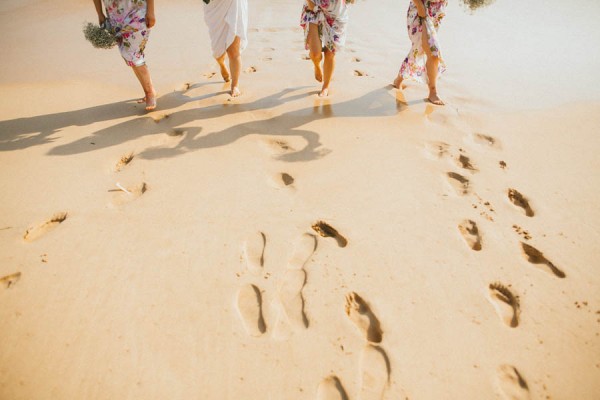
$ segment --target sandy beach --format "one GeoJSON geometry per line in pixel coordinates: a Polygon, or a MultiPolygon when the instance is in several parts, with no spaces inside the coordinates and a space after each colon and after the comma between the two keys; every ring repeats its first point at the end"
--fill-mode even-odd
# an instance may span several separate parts
{"type": "Polygon", "coordinates": [[[147,114],[137,102],[142,90],[116,49],[96,50],[82,37],[82,24],[97,21],[92,1],[3,0],[0,4],[0,49],[0,399],[233,399],[268,400],[571,399],[594,400],[600,397],[600,103],[598,1],[527,3],[500,0],[473,13],[451,0],[439,34],[448,68],[438,85],[444,108],[426,103],[427,87],[410,81],[402,92],[390,86],[410,45],[405,26],[408,1],[358,1],[351,8],[347,47],[339,54],[330,97],[321,100],[298,22],[302,2],[250,0],[249,46],[243,53],[242,97],[232,99],[212,57],[201,1],[177,0],[156,3],[157,22],[145,53],[158,94],[158,109],[147,114]]]}

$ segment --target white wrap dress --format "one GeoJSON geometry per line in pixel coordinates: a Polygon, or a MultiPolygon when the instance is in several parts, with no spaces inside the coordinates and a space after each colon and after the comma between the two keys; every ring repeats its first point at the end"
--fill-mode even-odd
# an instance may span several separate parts
{"type": "Polygon", "coordinates": [[[210,3],[204,5],[204,19],[208,27],[212,51],[214,57],[218,58],[222,56],[233,42],[236,36],[240,37],[240,51],[242,51],[247,47],[248,41],[248,0],[210,0],[210,3]]]}

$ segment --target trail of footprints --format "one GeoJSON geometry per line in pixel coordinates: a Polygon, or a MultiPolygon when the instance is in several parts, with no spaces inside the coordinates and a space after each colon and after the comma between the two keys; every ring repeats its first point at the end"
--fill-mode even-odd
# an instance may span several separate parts
{"type": "MultiPolygon", "coordinates": [[[[309,324],[304,308],[304,301],[302,290],[306,282],[306,272],[304,267],[316,249],[317,241],[314,235],[306,233],[299,238],[294,247],[294,252],[285,269],[277,290],[277,303],[278,313],[273,326],[273,337],[283,340],[288,337],[293,330],[306,329],[309,324]]],[[[267,326],[262,316],[262,307],[261,292],[257,285],[250,284],[239,289],[237,299],[237,308],[244,325],[246,331],[254,336],[259,336],[267,331],[267,326]]],[[[262,232],[257,232],[247,237],[243,244],[243,256],[247,271],[254,277],[260,277],[263,273],[263,269],[265,261],[265,251],[267,244],[266,235],[262,232]]]]}
{"type": "MultiPolygon", "coordinates": [[[[298,239],[276,290],[276,303],[277,313],[272,326],[266,323],[263,313],[264,302],[261,290],[257,282],[241,285],[237,292],[235,305],[245,332],[252,337],[261,337],[271,330],[273,338],[285,341],[294,331],[309,329],[310,323],[305,308],[303,289],[307,280],[306,264],[317,248],[317,236],[306,232],[298,239]]],[[[367,302],[354,291],[346,295],[344,308],[347,318],[365,342],[359,361],[359,400],[381,400],[388,386],[391,371],[390,362],[382,347],[383,333],[380,322],[367,302]]],[[[456,155],[451,155],[451,146],[443,142],[433,142],[426,145],[426,155],[433,159],[451,158],[464,173],[449,171],[445,174],[447,182],[458,197],[466,197],[473,194],[479,201],[473,208],[486,208],[479,214],[492,222],[493,208],[474,193],[470,180],[466,175],[478,172],[478,168],[461,147],[456,155]]],[[[509,286],[498,282],[488,284],[487,298],[504,325],[511,328],[518,328],[520,320],[520,299],[509,286]]],[[[512,365],[501,365],[496,374],[499,390],[508,399],[529,399],[529,388],[521,373],[512,365]]],[[[263,275],[267,240],[265,233],[257,232],[247,238],[243,246],[243,256],[247,270],[254,278],[263,275]]],[[[522,255],[531,264],[559,278],[565,278],[566,274],[549,260],[538,249],[524,242],[520,242],[522,255]]],[[[316,396],[318,400],[345,400],[349,398],[339,378],[333,374],[324,378],[318,386],[316,396]]],[[[473,219],[465,219],[458,224],[458,230],[467,247],[474,251],[481,251],[483,247],[480,229],[473,219]]],[[[24,242],[32,242],[54,229],[68,218],[67,212],[59,212],[44,222],[27,229],[23,236],[24,242]]],[[[147,191],[147,184],[142,182],[136,185],[126,187],[118,183],[110,192],[116,192],[119,197],[114,202],[118,204],[135,199],[147,191]]],[[[527,217],[534,217],[535,213],[528,198],[516,189],[509,188],[506,193],[507,200],[519,211],[527,217]]],[[[340,247],[346,247],[349,241],[334,228],[324,221],[317,221],[311,228],[321,237],[334,239],[340,247]]],[[[482,134],[473,134],[470,138],[472,143],[495,149],[502,147],[495,138],[482,134]]],[[[0,288],[9,289],[15,286],[22,276],[21,271],[0,278],[0,288]]],[[[117,174],[131,164],[135,157],[134,152],[123,154],[113,168],[117,174]]],[[[294,185],[294,178],[286,172],[275,174],[273,180],[280,188],[294,185]]],[[[271,141],[271,148],[284,153],[292,150],[285,142],[271,141]]],[[[514,224],[514,230],[526,240],[531,239],[528,232],[514,224]]],[[[255,73],[258,69],[252,65],[243,72],[255,73]]],[[[354,70],[355,76],[369,76],[364,71],[354,70]]],[[[507,169],[505,161],[499,161],[500,169],[507,169]]],[[[216,73],[212,72],[204,76],[208,79],[212,78],[216,73]]],[[[361,62],[356,56],[351,62],[361,62]]]]}
{"type": "MultiPolygon", "coordinates": [[[[24,233],[22,237],[23,241],[27,243],[34,242],[54,230],[60,225],[66,221],[68,216],[68,212],[57,212],[52,217],[41,223],[29,227],[24,233]]],[[[117,182],[116,187],[108,192],[117,192],[126,194],[129,198],[117,197],[113,203],[118,204],[137,198],[147,191],[147,186],[145,182],[140,183],[126,188],[117,182]]],[[[0,286],[9,289],[21,278],[21,272],[17,272],[0,278],[0,286]]],[[[114,166],[114,172],[117,173],[131,163],[134,158],[134,153],[130,152],[122,156],[114,166]]]]}
{"type": "MultiPolygon", "coordinates": [[[[470,179],[470,175],[480,171],[462,147],[455,151],[450,144],[443,142],[430,142],[425,145],[425,156],[433,160],[449,159],[460,169],[460,173],[455,171],[448,171],[444,178],[452,191],[460,199],[472,199],[472,207],[483,219],[494,223],[496,214],[495,208],[476,193],[470,179]]],[[[520,323],[521,309],[520,298],[511,285],[498,282],[493,282],[488,285],[486,297],[503,325],[512,329],[517,328],[520,323]]],[[[532,239],[530,233],[517,224],[513,224],[512,229],[520,238],[519,244],[522,257],[531,265],[557,278],[566,278],[565,272],[551,261],[539,250],[530,244],[525,242],[532,239]]],[[[503,364],[498,369],[496,376],[499,391],[505,399],[517,399],[522,400],[530,398],[529,388],[523,376],[514,366],[503,364]]],[[[458,223],[458,232],[469,250],[478,252],[482,251],[484,245],[480,227],[474,219],[465,219],[458,223]]],[[[508,188],[505,193],[506,200],[517,212],[528,218],[533,218],[536,214],[529,198],[518,190],[514,188],[508,188]]],[[[479,133],[474,133],[468,138],[471,144],[497,150],[501,148],[500,143],[491,136],[479,133]]],[[[364,326],[368,325],[368,318],[357,319],[357,326],[362,326],[364,331],[364,326]]],[[[499,163],[500,170],[508,169],[506,162],[502,160],[499,163]]]]}
{"type": "MultiPolygon", "coordinates": [[[[262,294],[258,282],[249,283],[240,287],[237,296],[237,309],[244,328],[249,336],[260,337],[269,331],[275,340],[284,340],[294,333],[309,328],[310,322],[306,311],[303,290],[307,281],[307,274],[305,266],[317,247],[317,236],[306,232],[296,241],[293,254],[282,273],[275,295],[276,314],[271,324],[264,320],[262,294]]],[[[382,400],[388,387],[391,370],[390,362],[382,346],[384,333],[379,320],[366,300],[354,291],[346,295],[344,308],[347,319],[365,342],[359,358],[359,389],[358,398],[364,400],[382,400]]],[[[442,142],[434,142],[427,145],[427,154],[434,159],[450,158],[462,172],[448,171],[446,175],[447,182],[459,198],[473,199],[472,207],[488,222],[495,222],[495,208],[474,191],[469,177],[480,170],[462,147],[454,156],[450,145],[442,142]]],[[[520,324],[521,308],[519,296],[509,283],[493,282],[488,285],[486,297],[503,325],[511,329],[517,328],[520,324]]],[[[502,364],[496,373],[498,389],[506,399],[529,399],[529,388],[521,373],[512,365],[502,364]]],[[[248,237],[244,243],[243,252],[247,271],[255,277],[262,276],[267,240],[265,233],[258,232],[248,237]]],[[[565,278],[565,273],[545,257],[543,253],[528,243],[520,242],[522,256],[531,264],[559,278],[565,278]]],[[[457,224],[458,232],[468,249],[478,252],[483,251],[484,243],[480,227],[474,219],[465,219],[457,224]]],[[[320,400],[349,399],[340,379],[335,374],[323,378],[317,388],[316,398],[320,400]]],[[[527,217],[533,217],[535,213],[529,199],[516,189],[510,188],[505,192],[507,201],[518,211],[527,217]]],[[[347,246],[348,240],[336,229],[326,222],[317,220],[311,227],[316,234],[324,238],[332,238],[342,248],[347,246]]],[[[493,137],[477,133],[471,137],[473,143],[497,149],[501,146],[493,137]]],[[[286,173],[278,173],[272,178],[279,188],[293,185],[295,179],[286,173]]],[[[271,141],[271,147],[279,151],[285,152],[290,150],[285,142],[271,141]]],[[[513,230],[525,240],[531,240],[529,233],[518,225],[513,225],[513,230]]],[[[507,164],[501,161],[499,166],[504,170],[507,164]]]]}
{"type": "MultiPolygon", "coordinates": [[[[285,340],[295,331],[309,329],[310,323],[306,312],[303,291],[307,278],[306,265],[316,250],[318,244],[317,237],[310,233],[305,233],[299,237],[294,245],[293,252],[284,270],[276,289],[275,306],[277,311],[273,324],[268,324],[263,315],[263,304],[262,294],[256,279],[252,279],[255,283],[247,283],[240,286],[236,298],[236,308],[245,332],[252,337],[259,337],[270,331],[275,340],[285,340]]],[[[381,345],[383,334],[380,322],[365,299],[353,291],[346,295],[344,307],[346,317],[355,328],[356,333],[364,339],[365,343],[360,355],[359,364],[359,398],[363,400],[381,400],[389,384],[390,370],[390,362],[381,345]]],[[[257,232],[248,236],[241,247],[246,271],[254,278],[258,278],[264,273],[265,251],[268,243],[266,235],[262,232],[257,232]]],[[[316,396],[317,400],[345,400],[349,398],[339,378],[333,374],[324,378],[318,385],[316,396]]],[[[321,220],[312,225],[314,230],[322,236],[334,238],[341,247],[340,240],[345,246],[348,242],[336,229],[321,220]]]]}

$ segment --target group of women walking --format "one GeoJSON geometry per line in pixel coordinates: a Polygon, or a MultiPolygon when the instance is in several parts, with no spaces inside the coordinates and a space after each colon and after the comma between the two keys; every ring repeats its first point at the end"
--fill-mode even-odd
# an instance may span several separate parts
{"type": "MultiPolygon", "coordinates": [[[[153,110],[156,106],[156,94],[144,56],[144,51],[151,28],[155,25],[154,0],[93,0],[101,26],[107,19],[117,38],[120,52],[127,65],[132,68],[144,91],[144,97],[138,102],[146,104],[146,110],[153,110]]],[[[437,33],[448,0],[409,0],[407,27],[412,46],[392,85],[401,90],[403,80],[411,78],[429,85],[429,100],[432,104],[443,105],[436,88],[437,78],[445,69],[438,42],[437,33]]],[[[328,96],[335,65],[335,55],[344,46],[348,21],[348,5],[356,0],[304,0],[300,22],[304,30],[305,47],[314,65],[315,79],[323,84],[318,96],[323,97],[328,96]]],[[[219,65],[221,75],[226,82],[231,82],[230,94],[233,98],[241,95],[239,84],[242,63],[241,54],[248,44],[248,0],[203,0],[204,18],[208,27],[213,55],[219,65]]]]}

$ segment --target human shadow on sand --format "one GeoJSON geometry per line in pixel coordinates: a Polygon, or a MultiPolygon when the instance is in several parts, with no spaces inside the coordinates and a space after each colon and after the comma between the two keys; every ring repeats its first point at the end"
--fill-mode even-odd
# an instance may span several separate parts
{"type": "Polygon", "coordinates": [[[329,99],[319,99],[315,97],[314,105],[277,115],[273,109],[284,103],[299,100],[307,101],[306,87],[287,88],[272,95],[247,103],[220,104],[169,113],[168,117],[157,121],[149,116],[137,118],[97,131],[92,135],[68,144],[55,147],[48,152],[52,155],[65,155],[76,154],[116,145],[148,135],[165,135],[181,137],[176,145],[152,147],[138,153],[139,158],[154,159],[172,157],[188,152],[227,145],[249,135],[257,135],[283,137],[288,136],[302,137],[306,144],[302,149],[275,156],[278,160],[290,162],[306,161],[318,159],[329,153],[328,149],[322,147],[318,133],[301,127],[319,119],[333,117],[345,118],[394,116],[406,106],[400,101],[391,101],[388,88],[379,88],[357,98],[337,103],[329,99]],[[211,119],[216,119],[233,113],[239,114],[238,120],[242,118],[246,121],[219,130],[203,133],[207,129],[197,125],[212,126],[211,119]],[[93,141],[95,146],[88,145],[93,141]]]}
{"type": "MultiPolygon", "coordinates": [[[[57,138],[51,136],[70,126],[87,126],[98,122],[114,120],[129,117],[137,113],[141,116],[146,114],[143,104],[137,104],[137,99],[128,100],[71,111],[0,121],[0,151],[9,151],[27,148],[54,142],[57,138]]],[[[225,93],[225,91],[216,92],[197,97],[184,96],[178,91],[162,96],[158,99],[160,109],[170,109],[178,107],[191,101],[199,101],[203,99],[225,93]]],[[[209,85],[214,85],[218,82],[207,82],[190,86],[189,89],[194,89],[209,85]]]]}

